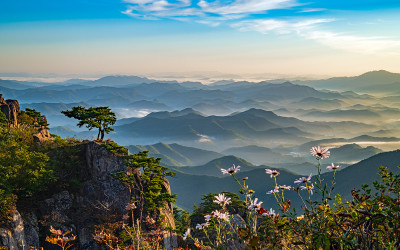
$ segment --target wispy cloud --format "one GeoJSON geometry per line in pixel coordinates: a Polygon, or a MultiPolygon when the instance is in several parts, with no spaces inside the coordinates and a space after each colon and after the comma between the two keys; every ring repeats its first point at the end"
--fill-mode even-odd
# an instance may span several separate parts
{"type": "Polygon", "coordinates": [[[303,13],[318,12],[325,11],[328,9],[322,8],[307,8],[303,9],[297,12],[299,13],[303,13]]]}
{"type": "Polygon", "coordinates": [[[147,19],[151,19],[156,20],[160,18],[175,18],[191,16],[198,16],[203,14],[199,9],[195,8],[191,8],[191,0],[180,0],[176,2],[173,2],[165,0],[125,0],[123,1],[129,4],[126,10],[121,13],[137,18],[147,19]]]}
{"type": "Polygon", "coordinates": [[[319,24],[336,21],[333,19],[313,19],[288,21],[275,19],[262,19],[258,20],[253,20],[241,21],[231,25],[233,27],[241,31],[255,31],[266,34],[273,32],[279,34],[287,34],[294,33],[306,39],[314,40],[319,43],[335,49],[364,54],[389,53],[394,53],[391,51],[400,51],[400,41],[389,37],[367,36],[359,36],[322,30],[319,24]]]}
{"type": "Polygon", "coordinates": [[[400,41],[389,37],[365,36],[358,36],[340,33],[336,33],[327,31],[323,31],[313,30],[301,35],[303,35],[306,38],[314,40],[320,43],[330,47],[336,49],[359,53],[368,54],[386,53],[393,54],[393,51],[400,51],[400,41]]]}
{"type": "Polygon", "coordinates": [[[250,0],[218,1],[212,1],[200,0],[196,3],[194,3],[190,0],[180,0],[176,1],[168,0],[124,0],[125,3],[129,4],[126,10],[121,13],[123,13],[138,18],[155,19],[165,17],[175,17],[194,16],[206,18],[213,18],[217,17],[229,19],[238,19],[250,14],[266,13],[267,11],[275,9],[284,9],[299,5],[295,0],[250,0]]]}
{"type": "Polygon", "coordinates": [[[230,26],[238,29],[242,31],[257,31],[263,33],[275,32],[279,34],[286,34],[295,32],[296,33],[302,33],[313,28],[317,24],[329,22],[334,21],[331,19],[310,19],[298,21],[289,21],[274,19],[259,19],[255,20],[250,20],[238,22],[230,26]]]}
{"type": "Polygon", "coordinates": [[[324,45],[335,49],[368,54],[378,53],[392,51],[400,51],[400,41],[389,37],[365,36],[359,36],[351,34],[341,33],[327,30],[322,27],[324,23],[334,22],[336,20],[329,18],[308,18],[300,17],[301,13],[318,12],[324,11],[327,9],[319,8],[305,8],[296,0],[198,0],[194,1],[190,0],[122,0],[128,4],[126,11],[121,12],[135,18],[155,20],[167,18],[177,20],[188,21],[192,21],[214,27],[219,26],[225,23],[236,29],[243,31],[254,31],[262,33],[288,34],[292,33],[306,39],[312,40],[324,45]],[[279,9],[293,9],[294,13],[299,13],[290,19],[289,17],[275,18],[265,18],[269,11],[279,9]]]}
{"type": "Polygon", "coordinates": [[[201,0],[198,4],[204,12],[222,15],[239,14],[245,14],[260,13],[275,9],[283,9],[295,6],[298,4],[295,0],[240,0],[234,1],[229,4],[223,4],[218,1],[211,2],[203,0],[201,0]]]}

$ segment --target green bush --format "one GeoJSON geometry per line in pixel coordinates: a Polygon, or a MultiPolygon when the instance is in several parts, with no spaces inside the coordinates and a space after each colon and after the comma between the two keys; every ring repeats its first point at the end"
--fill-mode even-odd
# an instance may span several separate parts
{"type": "Polygon", "coordinates": [[[0,158],[2,159],[0,162],[0,188],[9,193],[13,193],[20,197],[29,197],[36,191],[44,189],[47,183],[52,180],[53,173],[52,169],[47,168],[47,162],[49,161],[49,157],[44,153],[34,150],[32,134],[29,129],[19,128],[14,128],[10,129],[2,129],[0,136],[0,158]]]}
{"type": "Polygon", "coordinates": [[[117,155],[128,155],[128,149],[122,146],[121,146],[114,142],[110,140],[105,140],[107,141],[102,141],[101,145],[107,149],[109,151],[117,155]]]}

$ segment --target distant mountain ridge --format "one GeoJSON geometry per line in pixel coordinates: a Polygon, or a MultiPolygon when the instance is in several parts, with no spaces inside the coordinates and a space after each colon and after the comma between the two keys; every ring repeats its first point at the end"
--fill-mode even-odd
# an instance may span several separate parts
{"type": "MultiPolygon", "coordinates": [[[[378,173],[380,165],[386,166],[395,173],[400,173],[400,169],[396,167],[400,165],[400,150],[390,152],[386,152],[375,155],[356,164],[348,167],[336,173],[336,180],[335,193],[341,194],[344,200],[351,200],[351,191],[353,188],[360,189],[362,184],[372,184],[372,182],[379,179],[378,173]]],[[[212,193],[216,193],[224,191],[237,192],[240,188],[236,182],[229,176],[220,174],[219,177],[202,175],[196,175],[178,172],[176,177],[169,179],[173,192],[176,192],[180,198],[176,204],[190,211],[193,209],[193,203],[199,204],[202,194],[212,193]]],[[[237,173],[236,176],[240,181],[243,177],[248,177],[247,183],[251,189],[255,190],[255,197],[264,202],[263,206],[267,208],[272,207],[276,207],[276,202],[273,195],[267,195],[266,192],[272,189],[275,185],[273,181],[265,172],[264,167],[237,173]]],[[[280,174],[277,179],[279,185],[296,185],[292,182],[302,176],[284,170],[279,170],[280,174]]],[[[291,200],[293,206],[299,208],[301,203],[298,196],[295,192],[285,192],[285,198],[291,200]]],[[[322,175],[323,179],[328,182],[332,179],[332,171],[322,175]]],[[[317,181],[315,175],[311,181],[317,181]]],[[[324,158],[323,165],[328,165],[324,158]]]]}
{"type": "Polygon", "coordinates": [[[140,151],[149,151],[149,155],[158,158],[162,158],[162,162],[169,166],[181,167],[179,166],[190,166],[201,165],[218,158],[222,157],[223,155],[216,152],[201,149],[190,147],[183,146],[175,143],[171,144],[158,143],[151,145],[133,145],[127,146],[130,153],[136,153],[140,151]]]}
{"type": "Polygon", "coordinates": [[[232,155],[224,156],[220,158],[215,159],[205,164],[200,166],[183,167],[177,168],[173,168],[177,171],[187,174],[202,176],[204,175],[208,176],[221,177],[221,169],[226,169],[234,165],[239,166],[242,172],[250,171],[256,169],[257,167],[243,159],[232,155]]]}
{"type": "Polygon", "coordinates": [[[377,71],[373,71],[367,72],[361,75],[353,77],[336,77],[324,80],[307,81],[297,82],[304,84],[314,87],[331,89],[350,90],[358,91],[363,92],[377,92],[396,93],[400,93],[400,73],[393,73],[383,70],[379,70],[377,71]]]}

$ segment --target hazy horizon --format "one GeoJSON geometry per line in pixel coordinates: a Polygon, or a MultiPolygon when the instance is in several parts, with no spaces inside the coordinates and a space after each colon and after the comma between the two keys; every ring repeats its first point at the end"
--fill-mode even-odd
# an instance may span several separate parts
{"type": "Polygon", "coordinates": [[[171,72],[182,75],[186,72],[219,72],[238,75],[271,74],[295,76],[355,76],[369,71],[383,69],[393,72],[400,72],[400,32],[398,28],[400,2],[394,0],[382,1],[375,0],[335,1],[318,0],[313,2],[302,0],[235,0],[231,1],[179,0],[126,0],[118,1],[104,0],[95,2],[72,0],[67,2],[46,0],[36,1],[0,1],[0,67],[2,73],[23,72],[35,74],[83,75],[161,75],[171,72]]]}
{"type": "MultiPolygon", "coordinates": [[[[337,77],[355,77],[369,72],[380,71],[388,71],[384,69],[378,69],[360,73],[362,74],[348,75],[320,75],[316,74],[302,75],[282,74],[274,73],[246,74],[240,74],[202,71],[194,72],[168,72],[148,74],[111,74],[104,73],[102,74],[70,74],[38,73],[33,74],[29,73],[8,73],[0,72],[0,79],[5,80],[28,81],[34,81],[46,83],[54,83],[77,79],[86,80],[97,80],[109,76],[134,76],[143,77],[155,80],[174,81],[193,81],[202,82],[203,84],[207,84],[223,80],[246,81],[253,81],[284,80],[292,81],[303,80],[324,80],[337,77]]],[[[391,73],[400,74],[397,72],[389,72],[391,73]]]]}

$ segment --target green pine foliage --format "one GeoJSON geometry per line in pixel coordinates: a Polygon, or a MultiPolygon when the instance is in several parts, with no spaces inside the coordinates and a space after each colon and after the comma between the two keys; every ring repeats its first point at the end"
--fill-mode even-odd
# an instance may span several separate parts
{"type": "Polygon", "coordinates": [[[128,172],[122,172],[115,175],[115,177],[121,181],[137,188],[139,187],[138,193],[140,197],[139,200],[140,205],[138,207],[144,206],[149,214],[154,214],[170,202],[174,203],[176,200],[176,195],[171,195],[162,188],[167,176],[174,176],[175,172],[168,171],[168,168],[160,165],[161,158],[148,157],[148,151],[143,151],[133,155],[124,156],[124,158],[128,167],[128,172]],[[129,174],[137,171],[141,171],[140,180],[136,179],[135,175],[129,174]]]}
{"type": "Polygon", "coordinates": [[[9,123],[9,121],[6,116],[3,112],[0,112],[0,126],[3,126],[9,123]]]}
{"type": "Polygon", "coordinates": [[[46,189],[48,183],[52,182],[53,178],[53,169],[48,167],[49,158],[46,153],[38,151],[33,141],[32,134],[36,131],[33,126],[21,123],[19,128],[14,128],[0,127],[0,194],[1,198],[0,207],[0,217],[6,217],[13,207],[18,198],[29,198],[35,195],[36,193],[46,189]]]}
{"type": "Polygon", "coordinates": [[[15,127],[0,126],[0,221],[4,221],[15,207],[16,202],[24,204],[20,209],[27,209],[32,206],[37,206],[36,202],[55,193],[66,189],[73,192],[79,189],[82,176],[81,171],[84,157],[82,147],[81,149],[82,142],[78,140],[69,138],[65,140],[55,135],[54,140],[50,141],[44,145],[39,145],[33,141],[33,134],[38,131],[37,118],[41,115],[30,110],[28,115],[25,111],[18,116],[19,126],[15,127]]]}
{"type": "Polygon", "coordinates": [[[26,108],[25,111],[21,111],[21,115],[23,116],[25,115],[33,119],[32,122],[33,124],[45,127],[47,129],[49,129],[49,125],[40,112],[39,112],[34,109],[26,108]]]}
{"type": "Polygon", "coordinates": [[[190,215],[187,211],[182,209],[178,207],[174,207],[174,211],[173,212],[176,229],[175,231],[180,234],[183,234],[190,225],[190,215]]]}
{"type": "Polygon", "coordinates": [[[0,188],[4,190],[7,193],[12,193],[20,197],[27,197],[32,196],[33,193],[44,188],[46,183],[51,180],[53,171],[45,166],[49,160],[49,157],[44,153],[35,150],[33,143],[32,136],[33,130],[28,126],[22,126],[24,127],[10,129],[2,128],[0,132],[0,188]]]}
{"type": "Polygon", "coordinates": [[[109,151],[117,155],[128,155],[128,149],[122,146],[121,146],[114,142],[110,140],[106,140],[101,143],[101,145],[107,149],[109,151]]]}
{"type": "Polygon", "coordinates": [[[109,126],[114,125],[117,119],[115,113],[113,113],[109,107],[93,107],[87,108],[80,106],[76,106],[69,110],[62,111],[63,114],[70,118],[74,118],[80,121],[76,126],[81,127],[85,125],[90,130],[96,128],[99,130],[97,140],[103,140],[105,135],[114,130],[114,129],[109,126]]]}

